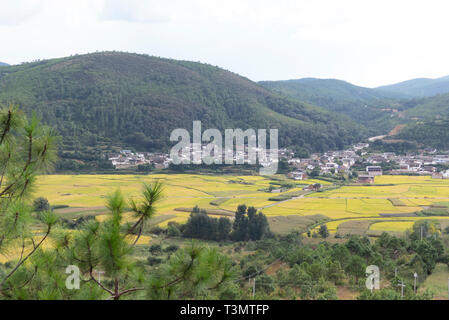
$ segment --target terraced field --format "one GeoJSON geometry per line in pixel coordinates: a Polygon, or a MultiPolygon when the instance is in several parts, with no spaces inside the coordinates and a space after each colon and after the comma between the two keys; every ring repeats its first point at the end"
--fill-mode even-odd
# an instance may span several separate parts
{"type": "Polygon", "coordinates": [[[374,186],[349,185],[338,188],[332,187],[330,183],[319,180],[313,180],[294,182],[282,176],[267,177],[257,176],[222,176],[174,174],[170,175],[54,175],[39,177],[35,196],[45,196],[52,205],[66,205],[70,207],[56,210],[64,217],[75,218],[86,214],[95,215],[99,219],[103,218],[105,196],[119,186],[125,195],[132,197],[138,195],[143,182],[151,182],[157,179],[165,182],[166,196],[158,208],[158,215],[153,222],[165,227],[170,221],[185,222],[189,215],[189,209],[196,205],[207,210],[211,214],[228,213],[232,215],[239,203],[257,207],[266,214],[274,227],[285,232],[288,228],[302,230],[311,226],[317,228],[325,220],[331,233],[376,235],[384,231],[391,232],[403,232],[411,227],[417,219],[436,219],[445,224],[449,224],[449,217],[441,216],[418,216],[414,213],[438,207],[443,214],[449,205],[449,181],[436,179],[425,176],[376,176],[374,186]],[[271,185],[278,187],[277,183],[296,183],[295,187],[280,193],[267,192],[271,185]],[[303,186],[318,182],[324,186],[324,191],[311,193],[302,192],[303,186]],[[274,197],[281,196],[290,193],[294,195],[292,199],[273,201],[274,197]],[[305,217],[288,219],[280,218],[289,216],[305,217]],[[322,217],[317,220],[312,217],[322,217]]]}

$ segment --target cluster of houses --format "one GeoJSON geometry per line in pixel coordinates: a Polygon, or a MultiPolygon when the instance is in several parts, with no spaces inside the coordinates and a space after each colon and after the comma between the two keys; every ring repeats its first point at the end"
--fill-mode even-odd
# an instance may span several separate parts
{"type": "MultiPolygon", "coordinates": [[[[423,154],[405,155],[397,155],[393,152],[375,153],[369,153],[365,150],[369,147],[369,143],[359,143],[345,150],[335,151],[329,151],[322,154],[315,153],[308,158],[294,158],[294,152],[286,148],[277,150],[279,159],[286,159],[290,165],[296,169],[288,173],[288,177],[294,180],[303,180],[308,178],[307,172],[315,171],[322,175],[343,173],[348,174],[355,171],[353,167],[358,162],[357,172],[359,183],[373,183],[375,176],[384,174],[380,164],[389,163],[396,163],[395,169],[389,170],[388,174],[415,174],[430,175],[436,179],[449,179],[449,170],[438,172],[436,165],[449,165],[449,154],[437,154],[437,150],[426,150],[423,154]],[[361,163],[363,167],[363,172],[360,167],[361,163]]],[[[130,168],[145,164],[151,165],[158,169],[168,168],[172,160],[169,154],[143,152],[135,153],[130,150],[122,150],[118,153],[109,155],[109,159],[116,169],[130,168]]],[[[210,153],[206,145],[194,145],[193,143],[180,150],[179,156],[186,161],[194,159],[200,159],[204,151],[210,153]]],[[[234,162],[242,158],[246,161],[251,153],[258,154],[258,148],[252,149],[245,144],[244,150],[232,153],[234,162]]],[[[211,156],[220,156],[224,163],[227,152],[231,151],[224,148],[220,155],[214,155],[212,150],[211,156]]],[[[279,161],[276,157],[267,157],[268,161],[279,161]]]]}
{"type": "Polygon", "coordinates": [[[120,150],[120,152],[115,154],[110,154],[108,159],[116,169],[123,169],[135,167],[146,164],[153,165],[157,169],[163,169],[168,167],[171,161],[169,158],[168,154],[160,153],[147,153],[149,152],[134,153],[130,150],[120,150]]]}
{"type": "Polygon", "coordinates": [[[359,143],[346,150],[338,151],[331,151],[320,154],[312,154],[310,158],[305,159],[290,157],[287,162],[296,169],[288,174],[288,177],[295,180],[302,180],[307,178],[307,173],[318,168],[320,175],[340,173],[349,173],[356,162],[363,164],[363,172],[358,166],[357,171],[359,183],[374,183],[374,177],[383,174],[381,163],[394,163],[399,168],[390,170],[387,174],[410,174],[431,175],[435,179],[449,179],[449,170],[440,172],[437,172],[436,165],[442,164],[449,166],[449,155],[441,154],[437,154],[437,150],[425,150],[424,154],[406,155],[397,155],[393,152],[375,153],[368,153],[365,149],[370,145],[367,143],[359,143]]]}
{"type": "MultiPolygon", "coordinates": [[[[226,146],[222,148],[220,145],[215,145],[208,143],[198,144],[200,143],[190,143],[180,150],[178,154],[179,157],[183,163],[188,163],[199,164],[203,162],[208,163],[205,158],[209,158],[209,163],[213,163],[216,159],[220,159],[221,164],[230,162],[239,164],[243,163],[252,164],[256,164],[256,161],[260,162],[260,152],[263,151],[260,147],[254,147],[244,144],[242,149],[235,150],[226,146]]],[[[273,162],[279,162],[278,157],[284,157],[294,154],[287,149],[271,149],[266,151],[266,158],[263,165],[269,165],[273,162]],[[275,157],[271,156],[274,154],[278,155],[275,157]]]]}
{"type": "Polygon", "coordinates": [[[360,157],[357,153],[357,151],[367,147],[369,144],[357,144],[350,149],[339,151],[330,151],[323,154],[313,154],[308,158],[296,158],[292,157],[288,159],[288,164],[296,168],[296,169],[288,174],[289,177],[295,180],[303,180],[307,178],[307,172],[310,171],[319,169],[319,173],[322,174],[349,173],[351,168],[360,157]]]}
{"type": "MultiPolygon", "coordinates": [[[[212,157],[211,163],[217,158],[221,159],[221,163],[226,163],[227,157],[232,157],[232,160],[235,164],[242,160],[246,163],[252,158],[251,155],[259,155],[260,151],[260,148],[250,147],[245,144],[243,149],[235,152],[231,149],[222,148],[220,154],[216,154],[215,150],[220,150],[221,148],[214,149],[208,144],[200,144],[190,143],[179,150],[178,155],[180,162],[188,164],[198,164],[205,162],[204,153],[212,157]]],[[[146,164],[154,165],[155,169],[161,169],[168,168],[173,161],[169,154],[161,153],[150,153],[146,152],[134,153],[130,150],[122,150],[118,153],[114,154],[110,154],[108,158],[116,169],[121,169],[135,167],[139,165],[146,164]]],[[[272,149],[267,153],[265,163],[262,165],[268,165],[273,162],[278,162],[280,157],[292,156],[294,153],[286,149],[272,149]],[[277,154],[277,157],[272,157],[273,153],[277,154]]]]}

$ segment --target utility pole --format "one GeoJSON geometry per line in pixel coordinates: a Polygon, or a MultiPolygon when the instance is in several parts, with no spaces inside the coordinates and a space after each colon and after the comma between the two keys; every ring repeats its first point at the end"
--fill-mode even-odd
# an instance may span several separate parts
{"type": "Polygon", "coordinates": [[[420,236],[422,242],[423,236],[423,227],[421,224],[420,231],[420,236]]]}
{"type": "Polygon", "coordinates": [[[400,284],[397,285],[401,287],[401,299],[403,299],[404,295],[404,290],[405,284],[404,286],[403,280],[400,280],[400,284]]]}
{"type": "Polygon", "coordinates": [[[415,271],[414,276],[414,293],[416,296],[416,291],[417,281],[418,275],[415,271]]]}
{"type": "Polygon", "coordinates": [[[253,300],[255,296],[255,288],[256,280],[257,279],[253,278],[253,300]]]}

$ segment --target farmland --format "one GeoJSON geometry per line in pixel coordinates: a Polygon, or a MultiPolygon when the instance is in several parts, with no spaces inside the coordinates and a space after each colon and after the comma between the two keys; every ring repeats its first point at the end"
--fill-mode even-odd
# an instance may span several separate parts
{"type": "Polygon", "coordinates": [[[165,198],[158,207],[158,213],[153,223],[164,227],[171,221],[182,223],[186,221],[192,208],[197,205],[212,215],[226,215],[231,217],[239,204],[256,207],[267,215],[275,232],[283,233],[294,230],[306,231],[308,227],[316,227],[325,222],[332,234],[365,234],[375,236],[382,232],[401,233],[411,228],[415,221],[423,219],[437,220],[443,225],[448,225],[447,209],[449,202],[449,181],[433,179],[427,176],[376,176],[374,185],[347,185],[336,188],[328,182],[317,180],[294,182],[282,176],[265,177],[259,176],[213,176],[209,175],[161,174],[159,175],[52,175],[39,177],[35,195],[46,197],[53,206],[68,206],[57,211],[62,217],[75,218],[85,215],[93,215],[102,220],[105,212],[104,203],[106,195],[119,187],[125,195],[132,197],[139,193],[143,182],[163,181],[165,185],[165,198]],[[304,192],[303,187],[314,183],[321,183],[324,187],[318,192],[304,192]],[[439,210],[430,217],[419,214],[424,210],[439,210]],[[281,189],[279,193],[269,193],[269,186],[281,189]],[[287,194],[296,195],[286,200],[275,200],[287,194]],[[287,189],[280,187],[286,184],[293,184],[287,189]]]}
{"type": "Polygon", "coordinates": [[[277,188],[288,181],[281,177],[272,179],[256,176],[217,176],[195,175],[150,175],[146,176],[132,175],[50,175],[39,177],[35,195],[47,198],[52,205],[58,207],[69,206],[55,211],[65,217],[74,218],[85,215],[95,215],[100,220],[105,211],[104,204],[106,195],[119,187],[125,195],[131,198],[138,194],[144,182],[149,183],[156,180],[162,181],[165,186],[165,196],[158,208],[158,215],[155,221],[163,226],[172,221],[182,222],[186,221],[192,208],[196,205],[215,214],[223,214],[232,216],[238,204],[246,204],[260,209],[276,203],[268,200],[276,195],[281,195],[301,191],[304,186],[317,182],[313,180],[300,182],[302,184],[276,194],[267,191],[270,186],[277,188]]]}
{"type": "MultiPolygon", "coordinates": [[[[108,211],[104,204],[108,195],[119,187],[126,197],[136,199],[140,195],[143,183],[162,181],[165,189],[164,198],[158,203],[156,214],[144,230],[137,244],[133,257],[144,265],[160,262],[168,257],[168,252],[158,256],[148,255],[149,249],[154,246],[184,248],[190,245],[190,239],[158,233],[152,227],[168,228],[171,222],[182,223],[186,222],[194,206],[198,206],[211,216],[218,217],[224,216],[232,219],[239,203],[255,207],[266,214],[273,234],[286,235],[293,231],[298,231],[305,236],[302,240],[305,246],[318,246],[324,240],[319,234],[319,227],[326,225],[331,235],[325,241],[342,244],[347,243],[347,235],[367,235],[373,240],[384,232],[401,237],[419,220],[431,220],[436,221],[442,231],[449,226],[449,183],[444,180],[434,180],[427,177],[384,176],[376,177],[374,185],[359,185],[348,183],[340,185],[316,179],[301,181],[290,180],[281,175],[267,177],[261,176],[159,174],[155,175],[50,175],[38,177],[33,198],[44,197],[48,199],[55,213],[66,221],[88,216],[104,222],[108,211]],[[323,186],[318,190],[310,191],[308,187],[318,182],[323,186]]],[[[258,260],[261,265],[271,266],[273,259],[265,250],[259,250],[256,243],[250,243],[241,250],[242,243],[230,241],[220,242],[204,240],[206,244],[218,249],[237,261],[258,260]]],[[[422,278],[421,292],[429,288],[439,297],[443,297],[444,288],[438,282],[447,275],[447,267],[439,263],[436,273],[427,279],[422,278]]],[[[20,248],[12,248],[8,253],[0,255],[0,263],[5,264],[21,256],[20,248]]],[[[33,229],[35,243],[43,238],[44,230],[37,224],[33,229]]],[[[286,261],[274,265],[275,270],[285,272],[290,270],[286,261]]],[[[124,214],[123,222],[133,222],[136,218],[129,212],[124,214]]],[[[51,238],[43,248],[50,248],[55,245],[51,238]]],[[[270,269],[266,273],[275,277],[276,272],[270,269]]],[[[340,298],[347,295],[340,292],[344,286],[337,291],[340,298]]],[[[351,282],[343,283],[350,288],[351,282]]],[[[353,290],[350,295],[360,294],[353,290]]],[[[307,250],[299,246],[296,250],[307,250]]],[[[66,230],[71,234],[75,230],[66,230]]]]}

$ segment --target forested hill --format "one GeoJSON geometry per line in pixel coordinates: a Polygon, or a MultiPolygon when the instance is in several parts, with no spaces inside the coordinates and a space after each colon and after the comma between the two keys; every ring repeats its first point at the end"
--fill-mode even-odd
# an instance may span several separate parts
{"type": "Polygon", "coordinates": [[[408,125],[401,130],[395,137],[396,138],[417,142],[423,145],[440,149],[449,149],[449,94],[435,95],[437,96],[418,99],[414,99],[403,102],[406,109],[403,113],[403,117],[409,120],[408,125]]]}
{"type": "Polygon", "coordinates": [[[3,62],[0,62],[0,67],[3,66],[8,66],[8,64],[3,62]]]}
{"type": "Polygon", "coordinates": [[[279,128],[279,141],[282,146],[295,145],[306,151],[321,151],[338,148],[360,140],[366,133],[363,128],[348,118],[327,111],[277,94],[241,76],[213,66],[199,63],[158,58],[145,55],[111,52],[104,52],[42,61],[0,68],[0,101],[4,103],[14,102],[27,111],[36,110],[47,123],[57,128],[63,138],[63,150],[77,152],[101,145],[116,145],[144,150],[168,149],[170,132],[176,128],[192,128],[192,120],[202,120],[203,128],[279,128]]]}
{"type": "Polygon", "coordinates": [[[396,116],[392,110],[399,107],[397,99],[405,98],[405,95],[398,93],[394,93],[357,86],[341,80],[331,79],[303,78],[303,79],[279,81],[266,81],[258,82],[263,86],[287,96],[319,106],[331,111],[345,114],[360,123],[373,130],[373,133],[382,134],[389,131],[396,123],[394,118],[396,116]]]}
{"type": "Polygon", "coordinates": [[[440,94],[449,93],[449,76],[438,78],[437,79],[421,78],[409,80],[395,84],[391,85],[383,86],[376,89],[386,92],[404,94],[411,97],[423,97],[432,96],[440,94]]]}
{"type": "Polygon", "coordinates": [[[346,101],[371,101],[376,99],[380,99],[396,97],[403,97],[403,95],[387,93],[373,89],[357,86],[345,81],[334,79],[302,78],[303,79],[278,81],[264,81],[258,82],[262,85],[268,87],[293,95],[301,100],[314,100],[318,105],[322,98],[323,99],[346,101]]]}

